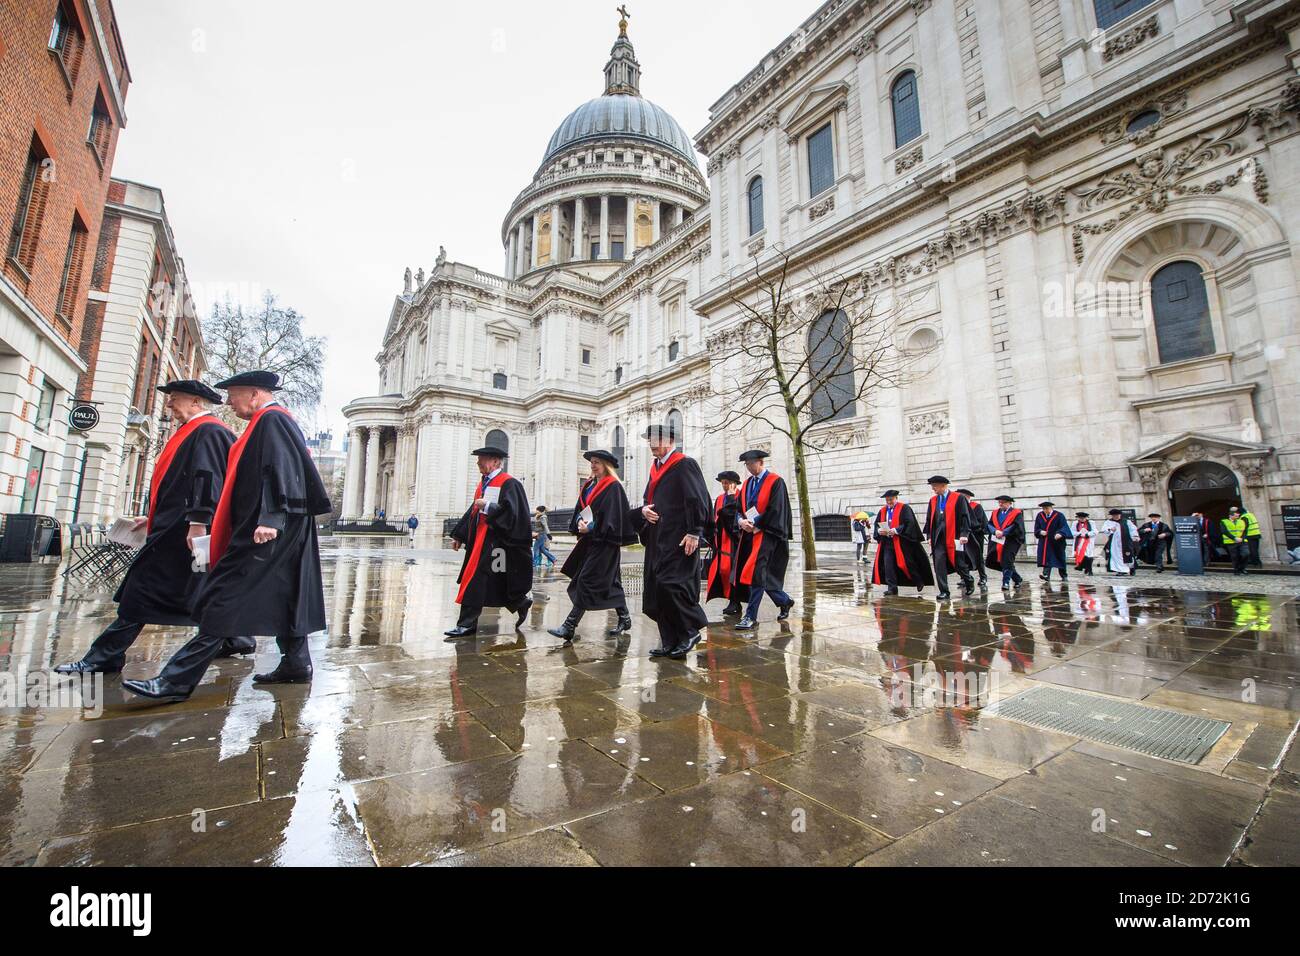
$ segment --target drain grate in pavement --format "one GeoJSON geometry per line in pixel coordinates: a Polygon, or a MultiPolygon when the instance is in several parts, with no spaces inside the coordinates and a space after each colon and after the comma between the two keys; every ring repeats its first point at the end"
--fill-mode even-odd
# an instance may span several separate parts
{"type": "Polygon", "coordinates": [[[1014,721],[1165,759],[1191,764],[1197,764],[1230,727],[1229,723],[1058,688],[1036,687],[988,707],[987,712],[1014,721]]]}

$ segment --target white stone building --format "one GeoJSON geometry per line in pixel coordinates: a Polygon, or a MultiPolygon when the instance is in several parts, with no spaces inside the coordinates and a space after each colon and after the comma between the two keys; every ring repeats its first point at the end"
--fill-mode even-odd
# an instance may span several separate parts
{"type": "MultiPolygon", "coordinates": [[[[789,257],[797,278],[833,265],[857,298],[882,293],[900,304],[896,344],[936,347],[932,372],[816,429],[823,450],[810,465],[812,509],[829,533],[890,483],[923,501],[927,476],[940,469],[986,498],[1007,490],[1028,506],[1049,495],[1062,507],[1216,514],[1240,499],[1260,517],[1269,559],[1282,540],[1282,505],[1300,503],[1300,339],[1295,252],[1300,222],[1300,2],[1276,0],[829,0],[718,100],[694,145],[709,158],[707,189],[677,124],[639,96],[640,69],[625,36],[614,45],[603,97],[581,106],[561,124],[532,183],[519,196],[503,222],[504,277],[444,259],[405,285],[384,332],[379,394],[346,406],[352,434],[343,517],[416,512],[424,522],[461,514],[472,491],[471,448],[504,440],[533,503],[569,508],[584,470],[583,446],[620,448],[634,495],[644,483],[650,455],[636,436],[650,421],[681,420],[687,449],[710,475],[774,436],[759,427],[717,436],[704,430],[722,414],[710,394],[729,380],[729,369],[710,358],[710,342],[741,321],[731,298],[742,275],[789,257]]],[[[788,468],[789,449],[774,441],[775,468],[788,468]]]]}

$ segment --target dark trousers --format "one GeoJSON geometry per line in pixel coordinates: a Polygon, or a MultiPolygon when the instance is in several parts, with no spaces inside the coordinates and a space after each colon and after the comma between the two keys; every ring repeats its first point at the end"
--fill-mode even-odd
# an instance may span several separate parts
{"type": "MultiPolygon", "coordinates": [[[[478,621],[484,607],[465,604],[462,608],[458,619],[457,626],[465,628],[477,629],[478,621]]],[[[506,610],[512,613],[517,613],[518,609],[525,601],[521,600],[517,605],[506,605],[506,610]]],[[[524,600],[528,597],[526,592],[524,600]]]]}
{"type": "MultiPolygon", "coordinates": [[[[173,655],[160,674],[160,678],[180,687],[192,689],[197,686],[207,669],[223,650],[227,641],[232,639],[199,633],[173,655]]],[[[282,666],[293,672],[302,672],[312,669],[307,637],[277,638],[277,644],[283,656],[282,666]]]]}
{"type": "Polygon", "coordinates": [[[109,670],[120,670],[125,664],[127,651],[138,637],[145,625],[128,621],[119,617],[97,637],[85,655],[83,661],[96,667],[109,670]]]}
{"type": "Polygon", "coordinates": [[[1255,567],[1262,567],[1260,556],[1260,546],[1261,536],[1253,536],[1246,539],[1249,552],[1249,565],[1255,567]]]}
{"type": "Polygon", "coordinates": [[[1023,583],[1023,579],[1015,568],[1013,562],[1005,562],[1002,571],[1002,587],[1007,587],[1013,582],[1018,585],[1023,583]]]}
{"type": "MultiPolygon", "coordinates": [[[[575,605],[571,610],[565,622],[565,626],[576,628],[586,613],[585,609],[575,605]]],[[[620,621],[626,620],[630,618],[630,613],[625,605],[615,609],[620,621]]]]}
{"type": "Polygon", "coordinates": [[[793,603],[792,599],[782,590],[765,590],[754,586],[752,590],[750,601],[744,615],[751,620],[756,620],[764,594],[769,594],[772,600],[779,608],[783,608],[793,603]]]}
{"type": "Polygon", "coordinates": [[[981,584],[987,584],[987,570],[985,558],[985,540],[981,537],[973,535],[971,539],[974,543],[975,549],[974,566],[973,570],[977,572],[979,580],[981,584]]]}
{"type": "Polygon", "coordinates": [[[935,575],[935,580],[941,595],[949,594],[948,579],[952,573],[958,573],[963,587],[970,589],[974,587],[974,581],[966,566],[967,559],[962,551],[957,551],[955,566],[950,566],[946,547],[943,542],[939,542],[932,552],[932,563],[935,575]]]}
{"type": "Polygon", "coordinates": [[[1082,571],[1085,575],[1089,576],[1093,575],[1094,558],[1090,557],[1085,557],[1076,566],[1077,569],[1082,571]]]}
{"type": "Polygon", "coordinates": [[[1238,543],[1231,543],[1225,542],[1224,546],[1233,562],[1233,574],[1245,574],[1250,558],[1250,548],[1246,542],[1238,543]]]}

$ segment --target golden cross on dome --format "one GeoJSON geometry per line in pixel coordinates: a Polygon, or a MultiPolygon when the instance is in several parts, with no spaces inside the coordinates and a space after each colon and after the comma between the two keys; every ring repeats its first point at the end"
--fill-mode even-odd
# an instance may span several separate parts
{"type": "Polygon", "coordinates": [[[616,9],[620,14],[621,18],[619,23],[620,33],[621,36],[627,36],[628,21],[630,15],[625,3],[616,9]]]}

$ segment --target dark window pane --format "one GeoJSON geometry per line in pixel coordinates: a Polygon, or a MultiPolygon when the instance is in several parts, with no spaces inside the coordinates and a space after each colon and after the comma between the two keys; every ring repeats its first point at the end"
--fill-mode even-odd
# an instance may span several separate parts
{"type": "Polygon", "coordinates": [[[813,516],[814,536],[815,540],[821,542],[849,542],[851,538],[851,521],[847,516],[830,514],[813,516]]]}
{"type": "Polygon", "coordinates": [[[676,341],[672,341],[669,346],[668,355],[670,361],[676,361],[679,355],[679,343],[676,341]]]}
{"type": "Polygon", "coordinates": [[[833,150],[833,137],[831,124],[827,124],[808,138],[808,151],[810,186],[810,196],[816,196],[828,189],[834,184],[835,172],[833,150]]]}
{"type": "Polygon", "coordinates": [[[495,373],[493,379],[493,388],[499,390],[507,390],[508,386],[508,376],[504,373],[495,373]]]}
{"type": "Polygon", "coordinates": [[[495,429],[486,434],[484,446],[497,448],[509,454],[509,439],[505,432],[495,429]]]}
{"type": "Polygon", "coordinates": [[[1151,4],[1155,0],[1094,0],[1094,7],[1098,26],[1103,29],[1112,25],[1151,4]]]}
{"type": "Polygon", "coordinates": [[[856,414],[855,395],[855,384],[848,318],[842,310],[824,313],[813,323],[809,333],[809,373],[816,382],[812,405],[813,423],[851,418],[856,414]]]}
{"type": "Polygon", "coordinates": [[[900,147],[921,135],[922,129],[915,73],[908,71],[899,76],[895,81],[891,90],[891,94],[895,139],[895,148],[900,147]]]}
{"type": "Polygon", "coordinates": [[[764,229],[763,190],[763,182],[762,177],[756,177],[750,184],[748,192],[749,212],[749,234],[753,235],[764,229]]]}
{"type": "Polygon", "coordinates": [[[1151,297],[1160,363],[1176,362],[1213,354],[1215,349],[1214,335],[1209,310],[1207,289],[1199,266],[1186,260],[1169,264],[1158,271],[1151,279],[1151,297]]]}
{"type": "Polygon", "coordinates": [[[614,260],[622,260],[624,257],[624,243],[620,241],[611,241],[611,258],[614,260]]]}
{"type": "Polygon", "coordinates": [[[1147,110],[1137,115],[1131,120],[1126,128],[1126,132],[1131,135],[1141,130],[1151,126],[1159,122],[1161,118],[1160,113],[1154,110],[1147,110]]]}

